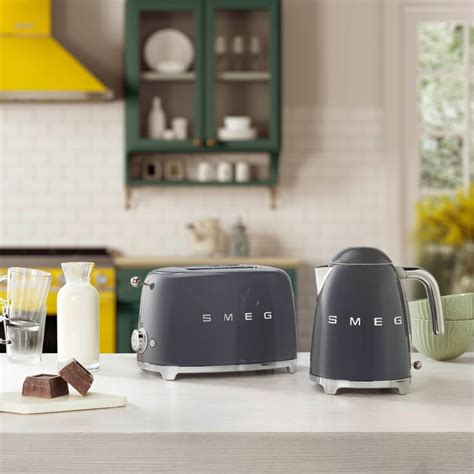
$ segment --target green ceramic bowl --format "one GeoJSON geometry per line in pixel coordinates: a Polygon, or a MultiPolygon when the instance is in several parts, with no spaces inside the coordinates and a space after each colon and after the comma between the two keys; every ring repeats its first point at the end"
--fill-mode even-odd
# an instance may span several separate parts
{"type": "MultiPolygon", "coordinates": [[[[467,293],[465,294],[449,295],[441,297],[444,317],[445,321],[474,320],[474,293],[467,293]]],[[[428,302],[426,298],[422,300],[417,300],[409,303],[410,317],[415,318],[429,320],[430,318],[428,308],[428,302]]]]}
{"type": "Polygon", "coordinates": [[[474,320],[444,321],[445,331],[444,336],[433,336],[431,321],[425,319],[411,318],[412,336],[412,342],[416,349],[428,357],[435,360],[451,360],[460,356],[468,350],[474,331],[474,320]]]}

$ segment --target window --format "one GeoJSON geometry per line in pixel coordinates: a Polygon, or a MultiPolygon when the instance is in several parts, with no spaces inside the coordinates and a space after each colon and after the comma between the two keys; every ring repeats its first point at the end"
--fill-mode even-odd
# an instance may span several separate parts
{"type": "Polygon", "coordinates": [[[431,21],[425,21],[417,23],[417,84],[418,106],[417,129],[418,155],[418,183],[420,195],[435,194],[446,194],[462,187],[467,188],[474,179],[474,135],[473,131],[474,115],[474,26],[471,22],[431,21]]]}
{"type": "Polygon", "coordinates": [[[413,233],[416,223],[417,204],[426,197],[453,194],[460,188],[467,191],[474,178],[474,144],[473,140],[474,106],[474,10],[472,0],[384,0],[384,74],[385,146],[388,170],[388,191],[391,197],[389,210],[394,246],[400,258],[408,261],[416,259],[419,249],[414,242],[413,233]]]}

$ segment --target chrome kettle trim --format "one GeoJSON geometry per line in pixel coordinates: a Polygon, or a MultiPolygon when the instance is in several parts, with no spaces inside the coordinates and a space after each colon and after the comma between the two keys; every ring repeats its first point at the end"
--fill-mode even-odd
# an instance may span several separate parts
{"type": "Polygon", "coordinates": [[[442,336],[444,333],[444,317],[440,292],[436,279],[427,271],[418,267],[396,267],[397,273],[401,279],[420,281],[423,285],[427,294],[429,308],[432,325],[432,330],[433,334],[442,336]]]}
{"type": "Polygon", "coordinates": [[[310,379],[317,384],[321,386],[326,394],[332,395],[336,395],[339,390],[344,388],[347,389],[396,389],[400,395],[407,395],[411,381],[411,377],[402,379],[394,380],[370,381],[361,381],[339,380],[320,377],[310,374],[310,379]]]}
{"type": "Polygon", "coordinates": [[[325,282],[327,279],[330,273],[333,271],[334,267],[332,266],[326,265],[322,265],[324,266],[319,266],[315,268],[315,277],[316,283],[317,297],[319,297],[325,282]]]}

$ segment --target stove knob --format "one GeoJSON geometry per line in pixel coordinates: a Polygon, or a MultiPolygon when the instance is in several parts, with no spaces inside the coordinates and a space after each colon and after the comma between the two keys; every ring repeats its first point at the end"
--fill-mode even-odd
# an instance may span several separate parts
{"type": "Polygon", "coordinates": [[[132,332],[131,339],[131,346],[134,351],[140,354],[144,352],[146,350],[147,344],[147,336],[146,331],[142,328],[141,328],[137,330],[136,329],[132,332]]]}
{"type": "Polygon", "coordinates": [[[103,273],[98,273],[96,276],[95,280],[97,285],[101,287],[105,286],[108,280],[107,275],[106,275],[103,273]]]}

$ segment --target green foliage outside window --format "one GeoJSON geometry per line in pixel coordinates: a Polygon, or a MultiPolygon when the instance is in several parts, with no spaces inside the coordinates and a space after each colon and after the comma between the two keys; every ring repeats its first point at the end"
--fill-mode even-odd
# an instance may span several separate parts
{"type": "Polygon", "coordinates": [[[469,53],[474,72],[474,26],[469,28],[470,51],[464,51],[464,25],[445,22],[420,23],[418,31],[418,64],[420,69],[419,90],[419,124],[423,131],[419,146],[421,161],[420,185],[422,189],[454,190],[463,185],[463,161],[464,147],[468,146],[467,140],[471,139],[470,156],[470,178],[474,179],[474,138],[470,138],[465,127],[467,115],[471,114],[471,122],[474,123],[474,81],[471,77],[471,103],[467,104],[465,93],[465,54],[469,53]]]}
{"type": "Polygon", "coordinates": [[[447,70],[451,70],[455,67],[461,67],[463,60],[463,26],[450,23],[445,23],[438,22],[434,23],[425,23],[421,24],[418,30],[419,66],[424,71],[433,71],[442,69],[447,70]]]}

